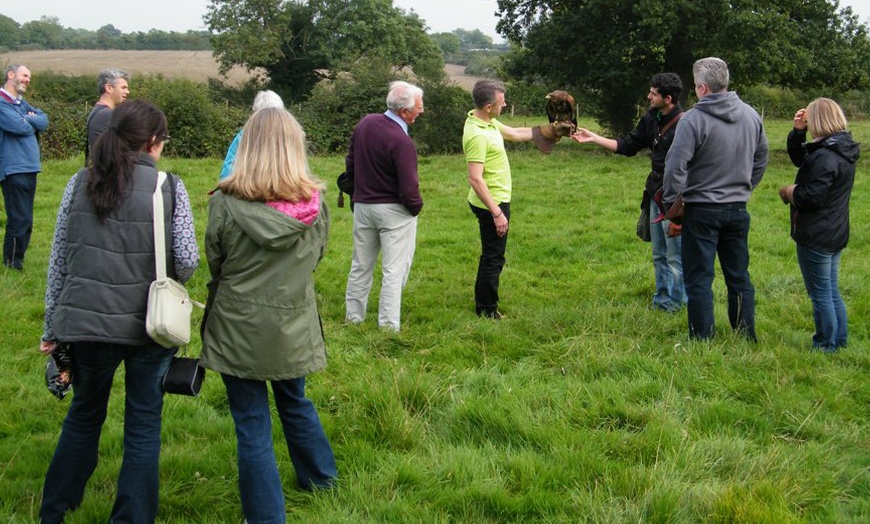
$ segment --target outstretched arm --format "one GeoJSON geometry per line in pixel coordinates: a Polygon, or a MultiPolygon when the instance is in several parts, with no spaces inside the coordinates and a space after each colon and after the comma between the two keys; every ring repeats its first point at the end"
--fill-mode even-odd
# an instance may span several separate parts
{"type": "Polygon", "coordinates": [[[603,137],[585,128],[578,128],[576,132],[570,137],[575,141],[579,143],[593,143],[612,152],[616,152],[618,144],[616,140],[603,137]]]}
{"type": "Polygon", "coordinates": [[[512,127],[504,125],[500,125],[499,130],[505,139],[512,142],[524,142],[532,140],[532,128],[528,127],[512,127]]]}

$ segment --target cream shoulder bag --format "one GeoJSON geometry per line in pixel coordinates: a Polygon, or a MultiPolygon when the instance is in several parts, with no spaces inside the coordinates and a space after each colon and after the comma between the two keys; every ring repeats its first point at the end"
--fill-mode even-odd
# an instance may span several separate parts
{"type": "Polygon", "coordinates": [[[191,316],[193,304],[184,285],[166,276],[166,257],[162,186],[167,174],[161,170],[158,175],[157,185],[153,197],[153,227],[155,247],[156,279],[150,286],[149,291],[146,318],[146,330],[149,336],[160,345],[168,348],[186,345],[190,340],[191,316]]]}

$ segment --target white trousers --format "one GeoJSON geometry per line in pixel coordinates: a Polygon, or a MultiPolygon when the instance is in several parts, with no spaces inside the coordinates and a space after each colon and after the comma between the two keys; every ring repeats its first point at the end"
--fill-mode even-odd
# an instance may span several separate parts
{"type": "Polygon", "coordinates": [[[346,290],[346,322],[353,323],[364,322],[369,294],[372,284],[374,267],[380,252],[383,276],[379,301],[378,326],[398,332],[400,327],[401,300],[402,290],[407,281],[413,260],[416,240],[417,217],[410,214],[402,204],[374,204],[354,203],[353,243],[353,257],[346,290]]]}

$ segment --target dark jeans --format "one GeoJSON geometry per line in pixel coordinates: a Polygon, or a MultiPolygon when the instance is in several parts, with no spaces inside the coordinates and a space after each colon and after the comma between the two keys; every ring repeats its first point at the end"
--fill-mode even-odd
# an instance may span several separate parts
{"type": "MultiPolygon", "coordinates": [[[[282,523],[286,521],[284,497],[274,451],[267,382],[243,379],[221,374],[226,387],[231,412],[235,424],[238,446],[239,487],[243,512],[247,523],[282,523]]],[[[299,484],[303,489],[328,488],[334,484],[337,474],[335,459],[314,405],[305,396],[305,376],[297,379],[270,381],[290,456],[299,484]]]]}
{"type": "Polygon", "coordinates": [[[118,481],[116,497],[110,521],[120,523],[153,523],[158,511],[159,464],[161,421],[163,402],[162,379],[174,352],[157,345],[137,346],[91,343],[71,344],[73,364],[73,397],[68,413],[64,421],[57,447],[46,475],[39,518],[44,523],[63,523],[64,513],[81,505],[86,483],[96,468],[101,430],[107,415],[107,406],[115,372],[122,361],[125,369],[125,401],[123,459],[118,481]]]}
{"type": "Polygon", "coordinates": [[[18,269],[22,269],[25,252],[30,242],[33,223],[33,209],[37,182],[35,173],[9,175],[0,182],[2,189],[7,217],[3,249],[3,261],[5,265],[18,269]]]}
{"type": "Polygon", "coordinates": [[[690,338],[709,339],[715,335],[712,283],[714,278],[714,263],[717,253],[726,284],[728,295],[728,316],[732,329],[739,330],[749,339],[755,341],[754,288],[750,280],[749,269],[748,235],[750,224],[750,217],[744,203],[722,204],[687,204],[683,222],[682,259],[686,292],[688,299],[688,321],[690,338]]]}
{"type": "MultiPolygon", "coordinates": [[[[475,304],[477,313],[496,313],[499,300],[498,292],[501,272],[505,263],[505,256],[508,233],[501,237],[497,235],[494,219],[488,209],[484,209],[471,205],[471,209],[478,219],[480,232],[481,246],[481,253],[475,285],[475,304]]],[[[500,203],[499,207],[507,219],[510,220],[510,203],[500,203]]]]}

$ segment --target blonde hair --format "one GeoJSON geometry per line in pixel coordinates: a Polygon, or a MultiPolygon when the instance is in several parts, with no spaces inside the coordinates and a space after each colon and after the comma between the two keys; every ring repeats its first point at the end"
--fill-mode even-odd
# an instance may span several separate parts
{"type": "Polygon", "coordinates": [[[808,129],[814,138],[826,138],[838,132],[846,130],[847,126],[847,121],[841,107],[834,101],[828,98],[821,97],[814,100],[807,106],[806,117],[808,129]]]}
{"type": "Polygon", "coordinates": [[[310,174],[306,151],[305,132],[292,114],[281,108],[264,108],[252,114],[245,125],[231,176],[221,181],[217,186],[221,191],[249,201],[283,201],[296,202],[309,201],[314,193],[323,189],[325,185],[310,174]]]}

